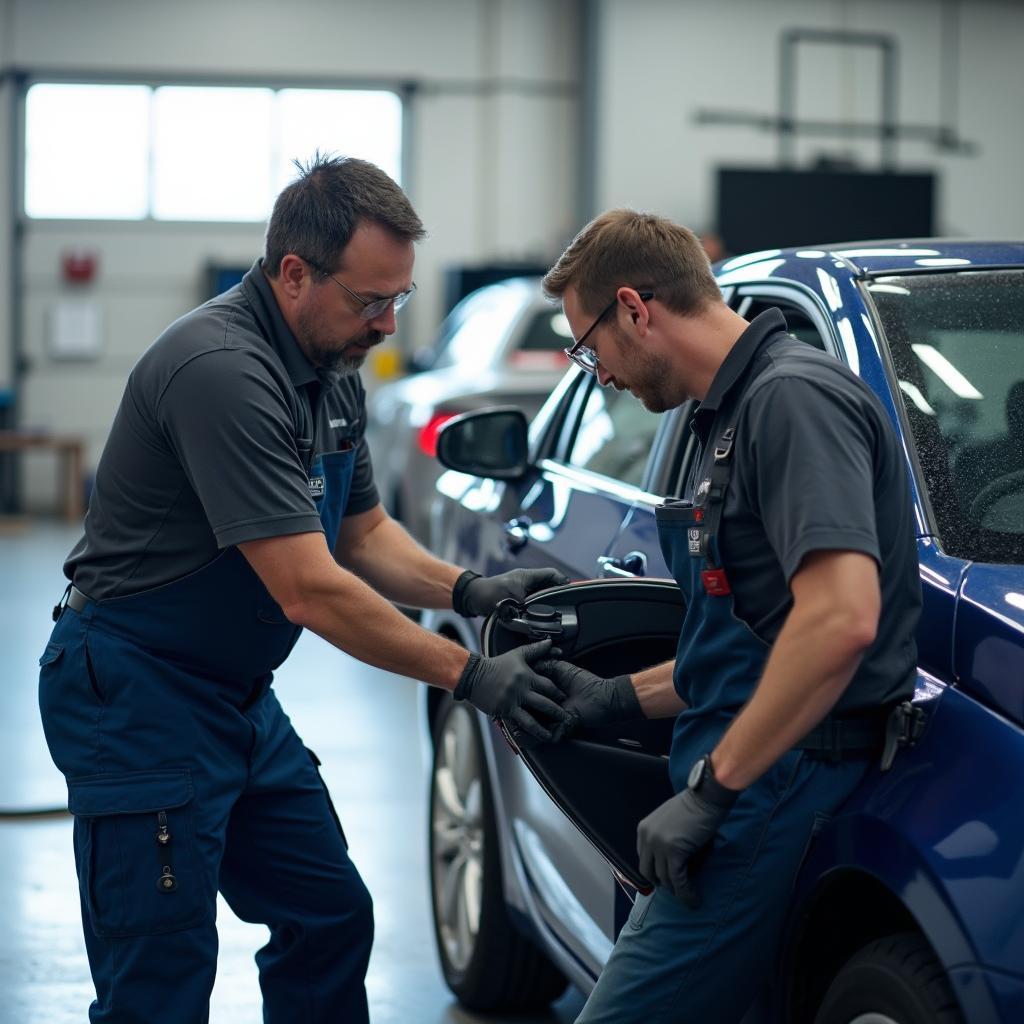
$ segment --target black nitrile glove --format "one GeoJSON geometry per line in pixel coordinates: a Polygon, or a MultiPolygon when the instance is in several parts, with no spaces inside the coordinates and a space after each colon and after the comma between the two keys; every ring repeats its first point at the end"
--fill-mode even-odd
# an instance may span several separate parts
{"type": "Polygon", "coordinates": [[[637,837],[640,873],[647,879],[669,889],[690,908],[695,909],[701,904],[700,895],[690,875],[689,865],[692,859],[710,844],[739,794],[715,802],[688,788],[666,801],[639,823],[637,837]]]}
{"type": "Polygon", "coordinates": [[[531,665],[549,655],[551,647],[550,638],[489,658],[484,658],[472,652],[452,696],[457,700],[467,700],[484,713],[504,720],[513,728],[517,728],[539,740],[550,740],[551,732],[537,721],[532,712],[538,712],[557,723],[565,722],[566,715],[559,704],[565,697],[555,684],[535,671],[531,665]]]}
{"type": "Polygon", "coordinates": [[[568,662],[548,659],[535,664],[536,670],[551,678],[567,696],[562,708],[571,717],[564,726],[556,727],[554,738],[558,740],[570,733],[579,725],[592,727],[645,718],[629,675],[603,678],[568,662]]]}
{"type": "Polygon", "coordinates": [[[452,597],[453,609],[463,617],[486,616],[492,614],[499,602],[507,598],[512,598],[521,602],[528,596],[537,591],[570,583],[568,577],[553,568],[540,569],[517,569],[491,577],[483,577],[468,570],[461,575],[454,585],[452,597]]]}

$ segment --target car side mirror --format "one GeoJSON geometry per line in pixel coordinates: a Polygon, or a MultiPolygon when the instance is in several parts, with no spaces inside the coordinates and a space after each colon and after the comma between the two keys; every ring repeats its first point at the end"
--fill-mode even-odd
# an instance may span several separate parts
{"type": "Polygon", "coordinates": [[[437,459],[447,468],[475,476],[504,480],[516,480],[524,476],[528,468],[528,431],[526,417],[520,409],[513,407],[498,407],[462,414],[445,423],[437,436],[437,459]]]}

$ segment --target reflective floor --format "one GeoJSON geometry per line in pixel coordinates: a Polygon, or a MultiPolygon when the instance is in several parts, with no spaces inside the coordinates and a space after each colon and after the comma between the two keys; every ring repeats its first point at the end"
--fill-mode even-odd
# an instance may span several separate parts
{"type": "MultiPolygon", "coordinates": [[[[487,1019],[458,1009],[444,985],[437,964],[428,906],[425,842],[426,773],[416,715],[416,684],[356,662],[307,633],[277,677],[276,691],[305,743],[317,752],[351,846],[351,854],[375,898],[376,936],[367,983],[372,1020],[378,1024],[466,1024],[487,1019]]],[[[92,990],[82,941],[71,845],[71,824],[68,816],[16,817],[12,813],[65,807],[66,790],[46,751],[36,708],[37,660],[51,628],[50,611],[65,584],[59,567],[78,533],[46,524],[0,523],[0,813],[0,1024],[63,1024],[84,1022],[92,990]]],[[[266,929],[240,922],[222,902],[218,911],[221,949],[211,1011],[214,1024],[252,1024],[260,1019],[260,1002],[253,953],[265,942],[266,929]]],[[[549,1013],[527,1018],[500,1018],[507,1024],[571,1022],[583,1004],[580,995],[571,989],[549,1013]]]]}

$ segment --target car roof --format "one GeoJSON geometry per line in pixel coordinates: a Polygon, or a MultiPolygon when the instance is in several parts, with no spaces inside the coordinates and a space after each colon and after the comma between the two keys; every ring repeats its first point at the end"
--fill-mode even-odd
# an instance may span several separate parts
{"type": "Polygon", "coordinates": [[[852,276],[860,276],[988,267],[1024,267],[1024,242],[927,238],[923,239],[864,241],[769,250],[728,258],[716,264],[714,269],[721,283],[737,282],[754,278],[803,276],[815,267],[828,268],[831,272],[840,267],[852,276]]]}

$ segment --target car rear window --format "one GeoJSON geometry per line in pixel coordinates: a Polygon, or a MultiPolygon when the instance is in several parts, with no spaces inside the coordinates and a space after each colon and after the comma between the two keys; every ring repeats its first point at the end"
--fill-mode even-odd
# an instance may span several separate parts
{"type": "Polygon", "coordinates": [[[963,271],[873,279],[866,287],[875,303],[890,350],[907,416],[944,549],[955,557],[990,562],[1024,563],[1024,279],[1023,270],[963,271]]]}
{"type": "Polygon", "coordinates": [[[568,362],[563,351],[572,341],[571,331],[564,315],[560,310],[552,308],[533,313],[529,317],[516,346],[507,356],[509,364],[517,369],[564,370],[568,362]]]}

